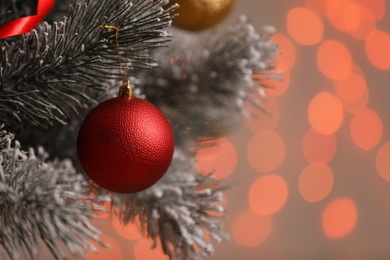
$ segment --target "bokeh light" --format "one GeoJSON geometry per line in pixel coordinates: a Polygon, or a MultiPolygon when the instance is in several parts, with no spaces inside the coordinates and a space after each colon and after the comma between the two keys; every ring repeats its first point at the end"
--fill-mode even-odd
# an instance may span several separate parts
{"type": "Polygon", "coordinates": [[[377,171],[382,178],[387,181],[390,181],[390,142],[388,141],[381,146],[376,155],[376,167],[377,171]]]}
{"type": "Polygon", "coordinates": [[[362,98],[364,94],[367,90],[367,86],[365,80],[361,76],[354,73],[350,73],[346,78],[339,81],[334,84],[337,97],[343,100],[345,100],[351,102],[356,102],[362,98]]]}
{"type": "Polygon", "coordinates": [[[284,141],[280,135],[275,132],[271,131],[264,131],[258,133],[252,137],[248,144],[247,151],[247,157],[250,164],[253,168],[259,172],[270,172],[278,168],[281,164],[285,158],[286,150],[284,141]]]}
{"type": "Polygon", "coordinates": [[[355,114],[352,120],[350,127],[351,137],[354,143],[359,147],[364,150],[370,150],[376,146],[380,140],[382,136],[383,131],[383,127],[382,122],[379,116],[372,109],[366,108],[355,114]]]}
{"type": "Polygon", "coordinates": [[[355,101],[349,101],[345,100],[340,97],[339,98],[340,102],[341,102],[343,107],[345,111],[351,113],[351,114],[355,114],[359,112],[364,109],[367,105],[369,100],[369,92],[368,87],[364,92],[362,97],[359,100],[355,101]]]}
{"type": "Polygon", "coordinates": [[[259,96],[257,98],[263,109],[261,109],[250,103],[246,103],[245,106],[248,111],[251,115],[249,117],[245,118],[244,122],[245,126],[253,132],[256,133],[260,131],[268,130],[272,130],[278,125],[280,117],[280,109],[279,105],[275,99],[276,98],[267,98],[263,100],[259,96]]]}
{"type": "Polygon", "coordinates": [[[275,213],[282,209],[286,202],[288,197],[288,187],[286,181],[281,177],[277,175],[265,175],[258,178],[251,186],[249,190],[249,201],[250,207],[256,214],[263,215],[270,215],[275,213]]]}
{"type": "Polygon", "coordinates": [[[354,228],[357,222],[357,210],[355,204],[351,199],[345,198],[340,198],[335,200],[328,204],[323,213],[322,218],[322,224],[323,230],[326,236],[333,239],[342,237],[348,235],[354,228]]]}
{"type": "Polygon", "coordinates": [[[90,250],[85,254],[85,258],[88,260],[105,260],[110,259],[121,260],[122,258],[122,252],[120,247],[118,243],[112,238],[105,235],[101,235],[101,241],[106,244],[109,244],[109,248],[107,248],[101,247],[94,242],[90,241],[98,250],[96,253],[91,250],[90,250]]]}
{"type": "MultiPolygon", "coordinates": [[[[288,89],[290,82],[290,73],[286,66],[283,62],[282,60],[278,60],[275,70],[276,73],[281,73],[283,77],[279,80],[262,80],[260,75],[259,81],[267,87],[264,90],[265,94],[269,97],[274,97],[279,96],[285,93],[288,89]]],[[[257,75],[254,75],[255,80],[256,79],[257,75]]]]}
{"type": "Polygon", "coordinates": [[[359,7],[360,18],[360,22],[357,28],[353,30],[349,31],[350,35],[356,39],[359,40],[366,40],[370,33],[376,29],[376,22],[374,14],[366,7],[362,5],[358,4],[357,5],[358,9],[359,7]]]}
{"type": "Polygon", "coordinates": [[[139,220],[140,219],[136,218],[136,223],[129,222],[127,225],[124,225],[116,214],[112,214],[112,224],[115,230],[118,234],[124,238],[131,240],[137,240],[142,238],[143,237],[139,230],[140,224],[139,220]]]}
{"type": "Polygon", "coordinates": [[[350,71],[351,75],[352,73],[357,75],[363,79],[365,81],[366,81],[366,77],[364,72],[361,67],[354,63],[352,63],[351,69],[351,73],[350,71]]]}
{"type": "Polygon", "coordinates": [[[311,127],[305,134],[302,140],[302,151],[305,159],[309,162],[322,162],[326,163],[330,161],[334,156],[336,152],[337,148],[337,140],[335,135],[324,135],[319,133],[311,127]]]}
{"type": "Polygon", "coordinates": [[[340,126],[343,120],[343,108],[340,102],[336,97],[329,93],[325,92],[321,92],[313,98],[309,105],[308,111],[308,115],[309,121],[312,127],[321,134],[328,135],[335,133],[340,126]]]}
{"type": "Polygon", "coordinates": [[[348,76],[351,70],[352,66],[352,59],[351,55],[349,51],[341,42],[334,40],[326,40],[321,43],[318,49],[317,54],[317,63],[318,67],[323,74],[329,78],[333,80],[340,80],[348,76]]]}
{"type": "Polygon", "coordinates": [[[344,29],[349,32],[354,31],[358,29],[361,22],[361,17],[359,5],[353,2],[349,3],[348,3],[345,8],[343,17],[344,29]]]}
{"type": "Polygon", "coordinates": [[[354,0],[327,0],[326,14],[330,23],[337,29],[342,31],[346,31],[350,32],[356,30],[359,26],[361,22],[361,14],[359,6],[354,0]]]}
{"type": "Polygon", "coordinates": [[[322,15],[326,15],[327,3],[327,1],[325,0],[305,0],[307,6],[318,13],[318,14],[322,15]]]}
{"type": "Polygon", "coordinates": [[[385,0],[354,0],[355,2],[364,6],[370,10],[370,12],[372,12],[376,20],[379,20],[383,18],[386,10],[386,4],[385,0]]]}
{"type": "Polygon", "coordinates": [[[302,7],[297,7],[292,9],[288,12],[287,19],[287,30],[290,36],[297,42],[303,45],[312,45],[318,43],[322,40],[324,30],[322,21],[318,14],[308,8],[302,7]]]}
{"type": "Polygon", "coordinates": [[[231,232],[232,237],[235,242],[240,245],[246,247],[252,247],[257,246],[265,242],[269,237],[272,231],[273,225],[272,218],[269,216],[261,216],[257,215],[251,211],[247,210],[238,215],[234,221],[231,232]]]}
{"type": "MultiPolygon", "coordinates": [[[[136,259],[137,260],[145,260],[149,259],[158,260],[169,260],[169,257],[163,253],[160,243],[157,243],[157,247],[152,249],[153,241],[151,240],[146,239],[142,239],[138,241],[134,247],[134,255],[136,259]]],[[[106,258],[109,259],[116,259],[114,258],[106,258]]]]}
{"type": "Polygon", "coordinates": [[[217,179],[222,179],[228,177],[235,169],[237,165],[238,158],[236,149],[232,143],[225,138],[222,138],[217,141],[215,146],[207,147],[198,150],[196,154],[197,170],[202,174],[207,175],[213,172],[213,177],[217,179]]]}
{"type": "Polygon", "coordinates": [[[299,191],[301,195],[306,201],[311,202],[316,202],[321,200],[328,196],[331,191],[333,187],[334,180],[333,173],[331,169],[328,165],[324,163],[317,162],[309,165],[300,173],[299,180],[299,191]]]}
{"type": "Polygon", "coordinates": [[[278,50],[280,54],[280,56],[277,61],[282,61],[286,66],[287,69],[291,69],[294,65],[296,60],[296,51],[294,46],[290,39],[283,35],[279,33],[276,33],[272,38],[273,41],[278,44],[278,50]]]}
{"type": "Polygon", "coordinates": [[[365,46],[366,54],[371,63],[379,69],[388,70],[390,69],[390,53],[389,49],[390,43],[390,35],[386,32],[379,30],[373,30],[367,38],[365,46]]]}

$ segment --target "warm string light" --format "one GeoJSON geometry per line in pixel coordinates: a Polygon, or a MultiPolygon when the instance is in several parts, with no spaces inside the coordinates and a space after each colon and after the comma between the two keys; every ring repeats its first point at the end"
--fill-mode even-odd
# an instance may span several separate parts
{"type": "Polygon", "coordinates": [[[348,198],[340,198],[335,200],[328,204],[323,212],[322,217],[322,223],[323,231],[328,238],[334,239],[342,237],[348,235],[354,228],[357,222],[357,209],[354,201],[348,198]]]}
{"type": "MultiPolygon", "coordinates": [[[[347,112],[354,115],[351,125],[351,138],[360,149],[369,150],[378,144],[382,135],[382,127],[380,117],[374,111],[365,109],[370,95],[363,70],[354,63],[348,46],[336,39],[325,39],[325,29],[323,15],[337,29],[345,32],[357,40],[366,41],[366,53],[373,65],[381,69],[388,69],[389,63],[383,47],[389,38],[388,34],[376,29],[376,22],[383,14],[384,1],[344,0],[336,6],[336,0],[323,1],[306,0],[308,7],[297,7],[290,10],[287,19],[287,30],[290,37],[297,43],[304,46],[315,46],[317,53],[316,61],[320,72],[332,81],[333,91],[319,92],[312,100],[308,108],[308,119],[312,128],[303,136],[302,145],[303,156],[309,163],[301,172],[298,179],[299,192],[306,202],[315,203],[330,197],[334,186],[334,171],[328,164],[336,154],[338,141],[335,135],[345,120],[343,113],[347,112]],[[359,123],[368,120],[372,123],[365,126],[359,123]],[[369,135],[367,131],[374,134],[369,135]]],[[[249,237],[250,229],[245,226],[246,221],[259,226],[262,222],[254,216],[267,216],[272,220],[271,215],[283,208],[288,196],[287,185],[282,177],[272,173],[284,162],[285,151],[283,138],[276,133],[275,129],[280,118],[280,111],[273,106],[266,109],[272,115],[257,115],[259,118],[246,119],[246,126],[256,134],[247,146],[249,164],[258,172],[270,174],[261,177],[252,183],[249,193],[250,209],[237,216],[232,227],[232,235],[237,244],[246,247],[257,246],[264,242],[272,231],[270,226],[265,236],[249,237]],[[266,182],[267,178],[275,181],[278,185],[273,186],[266,182]],[[241,228],[247,231],[240,232],[241,228]]],[[[342,237],[350,233],[357,223],[358,210],[353,199],[337,198],[324,209],[322,220],[323,231],[328,238],[342,237]]],[[[279,44],[280,56],[277,71],[283,70],[285,76],[282,82],[266,84],[272,88],[264,90],[268,96],[273,98],[284,94],[289,85],[290,73],[296,58],[295,46],[286,35],[277,34],[272,39],[279,44]]],[[[390,180],[387,172],[390,167],[384,158],[390,153],[390,143],[388,142],[378,151],[376,165],[381,176],[386,180],[390,180]]],[[[256,115],[252,108],[248,106],[250,112],[256,115]]],[[[259,100],[261,104],[268,101],[259,100]]]]}
{"type": "MultiPolygon", "coordinates": [[[[304,136],[302,143],[302,150],[305,158],[310,164],[301,173],[299,179],[299,190],[303,198],[309,202],[317,202],[328,196],[333,186],[333,177],[332,170],[326,163],[332,159],[337,149],[337,140],[334,135],[340,127],[343,120],[343,110],[354,115],[350,123],[350,136],[353,142],[362,150],[368,151],[377,146],[382,136],[383,129],[381,117],[374,111],[366,107],[369,97],[369,90],[364,73],[353,61],[349,48],[339,41],[327,39],[318,42],[317,57],[318,70],[325,76],[333,81],[334,93],[323,92],[315,96],[310,103],[308,110],[308,118],[312,128],[304,136]],[[317,144],[315,148],[311,143],[317,144]]],[[[330,0],[324,1],[306,0],[307,6],[319,15],[327,18],[329,23],[336,29],[347,33],[357,40],[365,41],[365,52],[370,62],[376,67],[383,70],[389,69],[389,53],[385,47],[390,40],[389,33],[376,29],[376,21],[382,19],[385,11],[385,0],[330,0]]],[[[349,234],[354,228],[357,222],[358,209],[353,199],[341,198],[333,200],[324,210],[322,220],[322,227],[325,234],[328,238],[337,238],[349,234]]],[[[377,151],[376,162],[377,171],[385,180],[389,180],[388,173],[389,165],[384,158],[390,153],[390,146],[387,142],[377,151]]],[[[308,45],[299,37],[300,35],[293,30],[295,21],[291,21],[292,24],[287,24],[290,34],[296,42],[302,45],[308,45]]],[[[294,16],[299,20],[301,16],[294,16]]]]}

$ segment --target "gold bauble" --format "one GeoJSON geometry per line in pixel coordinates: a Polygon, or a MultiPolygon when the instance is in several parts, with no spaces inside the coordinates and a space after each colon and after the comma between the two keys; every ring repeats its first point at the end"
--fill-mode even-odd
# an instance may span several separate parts
{"type": "Polygon", "coordinates": [[[198,31],[210,28],[216,25],[222,21],[230,12],[234,6],[235,0],[171,0],[170,4],[178,3],[180,6],[176,11],[179,15],[174,19],[173,24],[176,27],[190,31],[198,31]]]}

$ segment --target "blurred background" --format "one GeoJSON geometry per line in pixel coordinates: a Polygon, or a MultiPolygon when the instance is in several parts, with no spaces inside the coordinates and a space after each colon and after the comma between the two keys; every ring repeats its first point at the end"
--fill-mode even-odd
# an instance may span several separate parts
{"type": "MultiPolygon", "coordinates": [[[[202,173],[215,169],[215,177],[236,185],[226,192],[227,208],[225,227],[231,234],[231,239],[216,246],[216,254],[208,259],[329,259],[333,260],[356,259],[390,259],[390,89],[390,0],[238,0],[233,11],[221,26],[227,26],[232,23],[242,14],[248,17],[258,32],[265,25],[272,25],[277,30],[273,40],[278,43],[281,56],[278,62],[278,70],[284,71],[283,82],[274,83],[273,88],[266,91],[268,99],[262,103],[272,116],[257,112],[249,107],[258,117],[247,118],[236,132],[219,141],[218,147],[200,151],[197,157],[199,169],[202,173]]],[[[103,215],[94,222],[104,233],[104,241],[111,243],[112,249],[100,249],[100,254],[88,253],[87,258],[94,260],[131,260],[168,259],[158,250],[150,250],[152,242],[141,237],[134,224],[123,228],[117,219],[103,215]]]]}

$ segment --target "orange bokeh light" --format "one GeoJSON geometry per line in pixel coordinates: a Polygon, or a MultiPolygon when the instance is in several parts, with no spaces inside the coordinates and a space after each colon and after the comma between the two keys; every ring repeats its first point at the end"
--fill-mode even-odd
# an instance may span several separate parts
{"type": "Polygon", "coordinates": [[[299,180],[299,191],[301,195],[306,201],[311,202],[317,202],[323,199],[328,196],[331,191],[333,187],[334,181],[333,173],[330,167],[326,164],[317,162],[318,163],[313,163],[309,165],[300,173],[299,180]]]}
{"type": "Polygon", "coordinates": [[[251,211],[248,210],[241,213],[234,221],[231,232],[233,240],[238,244],[245,247],[252,247],[257,246],[265,242],[269,237],[272,231],[273,225],[272,218],[269,216],[261,216],[257,215],[251,211]]]}
{"type": "Polygon", "coordinates": [[[355,114],[359,112],[364,109],[367,105],[369,98],[369,92],[368,87],[364,92],[363,96],[358,100],[353,102],[345,100],[340,97],[339,98],[340,102],[341,102],[344,109],[346,111],[350,113],[355,114]]]}
{"type": "MultiPolygon", "coordinates": [[[[158,243],[156,248],[152,249],[153,244],[152,240],[144,239],[142,239],[138,241],[134,247],[134,255],[136,260],[144,260],[148,259],[159,260],[168,260],[169,258],[168,256],[163,253],[160,243],[158,243]]],[[[114,258],[106,258],[109,259],[116,259],[114,258]]]]}
{"type": "Polygon", "coordinates": [[[278,44],[278,49],[281,56],[277,59],[282,61],[286,65],[287,69],[291,69],[294,65],[296,60],[296,51],[294,46],[290,39],[283,35],[278,33],[276,33],[272,38],[273,41],[278,44]]]}
{"type": "Polygon", "coordinates": [[[335,135],[324,135],[319,133],[311,127],[305,134],[302,141],[302,148],[303,154],[305,158],[308,162],[322,162],[326,163],[330,161],[334,156],[336,152],[337,148],[337,140],[335,135]]]}
{"type": "Polygon", "coordinates": [[[390,181],[390,159],[389,161],[390,155],[390,142],[387,142],[381,146],[377,153],[376,158],[376,168],[380,176],[387,181],[390,181]]]}
{"type": "Polygon", "coordinates": [[[264,90],[265,94],[269,97],[273,97],[282,95],[286,92],[289,86],[290,82],[290,73],[288,69],[282,60],[278,60],[277,63],[275,70],[276,73],[282,73],[282,78],[279,80],[262,80],[261,77],[257,77],[256,75],[252,76],[256,79],[256,78],[259,78],[259,82],[265,85],[266,87],[264,90]]]}
{"type": "Polygon", "coordinates": [[[375,17],[369,9],[362,5],[358,4],[356,5],[359,9],[360,16],[360,20],[359,24],[357,28],[353,30],[350,30],[349,33],[355,38],[359,40],[366,40],[370,33],[376,29],[376,24],[375,17]]]}
{"type": "Polygon", "coordinates": [[[354,202],[350,199],[345,198],[341,198],[335,200],[329,204],[325,209],[322,216],[322,225],[325,235],[330,238],[339,238],[345,236],[351,232],[354,228],[357,222],[357,210],[354,202]]]}
{"type": "Polygon", "coordinates": [[[358,29],[361,22],[361,17],[359,5],[353,2],[351,3],[350,3],[345,7],[343,19],[344,27],[346,31],[351,32],[349,31],[354,31],[358,29]]]}
{"type": "Polygon", "coordinates": [[[333,80],[340,80],[346,77],[350,73],[352,66],[352,58],[350,53],[348,49],[341,43],[335,40],[324,40],[319,47],[317,53],[317,63],[318,67],[323,74],[329,78],[333,80]]]}
{"type": "Polygon", "coordinates": [[[357,75],[363,79],[365,81],[366,81],[366,77],[364,72],[357,64],[353,63],[352,62],[351,73],[353,73],[357,75]]]}
{"type": "Polygon", "coordinates": [[[302,7],[297,7],[292,9],[288,12],[287,19],[287,30],[290,36],[297,42],[303,45],[312,45],[318,43],[322,40],[324,30],[322,21],[318,14],[308,8],[302,7]]]}
{"type": "Polygon", "coordinates": [[[370,12],[372,12],[376,20],[379,20],[383,18],[386,10],[386,5],[385,0],[354,0],[355,2],[364,6],[370,10],[370,12]]]}
{"type": "Polygon", "coordinates": [[[380,69],[386,70],[390,70],[390,53],[389,49],[390,43],[390,35],[386,32],[379,30],[373,30],[367,38],[365,46],[366,54],[371,63],[376,67],[380,69]]]}
{"type": "Polygon", "coordinates": [[[260,99],[262,98],[258,97],[257,98],[263,108],[261,109],[257,107],[252,104],[246,103],[246,109],[250,112],[250,116],[246,118],[244,122],[245,126],[253,132],[256,133],[260,131],[268,130],[272,130],[276,127],[279,122],[280,116],[280,108],[277,102],[274,98],[260,99]],[[265,111],[261,110],[264,109],[265,111]]]}
{"type": "Polygon", "coordinates": [[[142,238],[143,237],[138,228],[140,225],[140,223],[137,217],[136,222],[136,223],[129,222],[127,225],[124,225],[120,220],[117,215],[113,214],[112,217],[112,224],[115,230],[118,234],[124,238],[131,240],[137,240],[142,238]]]}
{"type": "Polygon", "coordinates": [[[343,109],[341,104],[339,100],[331,94],[326,92],[321,92],[313,98],[309,105],[308,111],[308,115],[309,121],[312,127],[321,134],[328,135],[332,134],[336,132],[340,126],[343,120],[343,109]]]}
{"type": "Polygon", "coordinates": [[[362,98],[367,90],[367,86],[364,78],[363,78],[359,75],[354,73],[350,73],[346,78],[341,80],[337,82],[335,82],[335,88],[336,94],[339,99],[351,102],[356,102],[362,98]]]}
{"type": "Polygon", "coordinates": [[[217,179],[222,179],[228,177],[235,169],[237,165],[238,158],[236,149],[232,143],[225,138],[221,138],[216,142],[216,146],[208,147],[197,150],[196,156],[197,168],[200,173],[204,175],[207,175],[213,172],[213,177],[217,179]]]}
{"type": "Polygon", "coordinates": [[[327,0],[326,15],[330,23],[337,29],[343,31],[352,31],[357,29],[360,23],[360,10],[357,4],[352,0],[327,0]]]}
{"type": "Polygon", "coordinates": [[[382,122],[379,116],[371,109],[365,108],[356,114],[352,119],[350,129],[351,137],[355,144],[359,147],[364,150],[370,150],[376,146],[380,140],[382,136],[383,131],[383,127],[382,122]]]}
{"type": "Polygon", "coordinates": [[[252,137],[248,144],[247,151],[247,156],[249,163],[253,168],[259,172],[270,172],[278,168],[281,164],[285,158],[286,150],[284,141],[280,135],[275,132],[271,131],[264,131],[258,133],[252,137]]]}
{"type": "MultiPolygon", "coordinates": [[[[344,110],[345,111],[352,114],[355,114],[367,106],[370,94],[366,82],[366,76],[361,68],[355,64],[352,64],[352,67],[351,74],[357,75],[357,77],[359,77],[364,81],[364,85],[363,87],[364,91],[360,98],[359,99],[355,101],[351,101],[344,99],[344,97],[339,95],[336,90],[337,99],[338,98],[343,106],[344,110]]],[[[336,85],[339,82],[335,82],[336,85]]]]}
{"type": "Polygon", "coordinates": [[[121,249],[119,245],[113,238],[103,235],[101,237],[101,241],[106,244],[109,244],[109,248],[105,248],[101,247],[94,242],[90,241],[98,250],[97,254],[91,250],[90,250],[85,254],[85,258],[88,260],[103,260],[112,259],[121,260],[122,258],[122,253],[121,249]]]}
{"type": "Polygon", "coordinates": [[[305,0],[307,6],[309,7],[313,10],[317,12],[317,13],[321,15],[325,15],[326,13],[327,5],[327,1],[325,0],[305,0]]]}
{"type": "Polygon", "coordinates": [[[271,215],[277,212],[282,209],[285,204],[287,200],[288,194],[288,187],[285,180],[281,177],[276,175],[265,175],[258,178],[251,186],[249,190],[249,201],[250,207],[256,214],[263,215],[271,215]]]}

